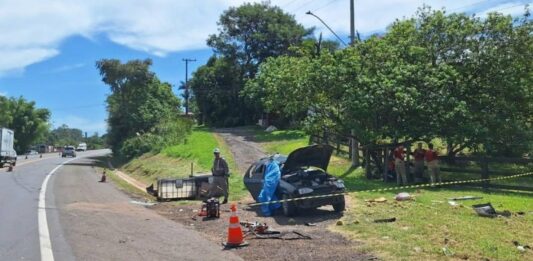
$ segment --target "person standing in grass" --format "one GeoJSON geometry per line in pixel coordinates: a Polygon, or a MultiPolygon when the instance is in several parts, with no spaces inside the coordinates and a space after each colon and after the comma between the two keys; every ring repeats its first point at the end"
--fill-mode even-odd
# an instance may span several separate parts
{"type": "Polygon", "coordinates": [[[397,181],[398,185],[402,185],[400,184],[407,185],[408,183],[406,174],[405,159],[405,149],[403,145],[399,145],[394,151],[394,158],[395,170],[397,177],[397,181]]]}
{"type": "Polygon", "coordinates": [[[224,158],[220,157],[220,151],[217,147],[214,150],[214,157],[215,157],[212,168],[213,182],[208,197],[210,198],[215,196],[218,192],[222,191],[224,198],[222,204],[226,204],[228,201],[228,191],[229,187],[228,183],[229,171],[228,165],[224,158]]]}
{"type": "Polygon", "coordinates": [[[424,170],[424,161],[426,150],[422,148],[422,142],[418,143],[417,149],[413,152],[415,169],[415,181],[421,180],[423,176],[424,170]]]}
{"type": "Polygon", "coordinates": [[[442,182],[440,175],[439,165],[438,164],[438,155],[436,151],[435,152],[434,147],[432,143],[427,144],[429,148],[425,153],[425,158],[428,168],[429,175],[430,177],[430,181],[432,184],[436,182],[442,182]]]}

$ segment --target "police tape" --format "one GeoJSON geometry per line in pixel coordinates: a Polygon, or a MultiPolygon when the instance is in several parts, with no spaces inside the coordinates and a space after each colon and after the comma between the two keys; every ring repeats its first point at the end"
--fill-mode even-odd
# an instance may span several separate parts
{"type": "Polygon", "coordinates": [[[353,193],[361,193],[378,192],[398,190],[419,188],[440,186],[449,185],[463,184],[468,183],[474,183],[490,181],[494,181],[503,180],[521,177],[533,175],[533,172],[529,172],[527,173],[517,174],[509,176],[493,178],[477,179],[458,181],[454,181],[431,183],[421,184],[415,185],[401,186],[384,188],[367,190],[359,191],[348,191],[340,193],[335,193],[323,195],[318,195],[285,199],[265,202],[249,203],[248,207],[272,204],[305,200],[312,199],[334,197],[347,195],[353,193]]]}

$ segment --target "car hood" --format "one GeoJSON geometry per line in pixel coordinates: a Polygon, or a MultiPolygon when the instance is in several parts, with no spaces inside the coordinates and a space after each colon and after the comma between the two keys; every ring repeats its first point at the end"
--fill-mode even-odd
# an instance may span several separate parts
{"type": "Polygon", "coordinates": [[[297,170],[303,167],[316,167],[326,171],[329,164],[330,159],[333,149],[330,145],[313,145],[311,146],[304,147],[295,150],[289,154],[283,166],[283,174],[287,173],[291,171],[297,170]]]}

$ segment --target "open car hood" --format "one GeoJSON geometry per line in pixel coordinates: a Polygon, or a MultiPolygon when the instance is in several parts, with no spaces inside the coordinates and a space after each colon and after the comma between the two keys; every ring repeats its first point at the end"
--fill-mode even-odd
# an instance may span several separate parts
{"type": "Polygon", "coordinates": [[[284,164],[283,169],[283,174],[287,173],[291,171],[297,170],[303,167],[316,167],[326,171],[329,164],[330,158],[334,147],[327,145],[312,145],[306,147],[300,148],[295,150],[289,154],[284,164]]]}

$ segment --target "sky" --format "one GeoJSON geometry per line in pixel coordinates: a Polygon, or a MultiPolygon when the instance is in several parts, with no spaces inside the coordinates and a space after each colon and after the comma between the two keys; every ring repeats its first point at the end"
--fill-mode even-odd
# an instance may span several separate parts
{"type": "MultiPolygon", "coordinates": [[[[105,101],[110,89],[103,83],[95,65],[95,61],[106,58],[115,58],[123,61],[149,58],[153,60],[152,69],[160,79],[176,86],[185,79],[185,65],[182,58],[193,58],[198,61],[189,64],[189,75],[199,66],[203,65],[212,54],[212,50],[205,44],[208,35],[217,33],[217,20],[224,10],[243,3],[260,1],[222,0],[198,0],[192,1],[159,0],[0,0],[0,96],[22,97],[36,102],[37,107],[48,108],[52,114],[50,122],[54,128],[63,124],[80,129],[90,135],[96,132],[102,134],[106,132],[106,116],[105,101]]],[[[449,12],[465,12],[483,17],[489,12],[496,11],[515,16],[523,14],[525,4],[533,4],[532,0],[355,0],[355,28],[363,36],[383,32],[393,20],[411,17],[419,7],[425,4],[435,9],[445,8],[449,12]]],[[[315,34],[323,33],[325,38],[334,39],[332,34],[315,18],[304,13],[310,10],[322,19],[342,38],[348,43],[349,26],[349,0],[271,0],[270,4],[281,7],[284,11],[293,15],[297,21],[306,27],[316,27],[315,34]]]]}

